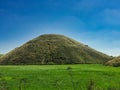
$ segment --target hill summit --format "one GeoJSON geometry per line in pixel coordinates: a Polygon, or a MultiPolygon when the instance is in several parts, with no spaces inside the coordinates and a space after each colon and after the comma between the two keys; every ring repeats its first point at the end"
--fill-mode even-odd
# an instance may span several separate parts
{"type": "Polygon", "coordinates": [[[110,57],[89,47],[88,45],[85,45],[72,39],[67,37],[63,35],[51,34],[44,34],[46,35],[42,35],[29,41],[23,45],[17,48],[16,48],[10,52],[0,58],[0,63],[3,64],[70,64],[87,63],[104,63],[110,59],[110,57]]]}

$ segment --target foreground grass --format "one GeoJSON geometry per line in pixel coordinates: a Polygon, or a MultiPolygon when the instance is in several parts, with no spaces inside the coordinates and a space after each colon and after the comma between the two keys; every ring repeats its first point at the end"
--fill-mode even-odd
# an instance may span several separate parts
{"type": "Polygon", "coordinates": [[[0,66],[0,90],[120,90],[120,68],[118,67],[119,68],[104,66],[95,64],[91,64],[87,65],[87,64],[82,65],[78,64],[80,65],[31,65],[21,66],[23,65],[17,66],[0,66]]]}

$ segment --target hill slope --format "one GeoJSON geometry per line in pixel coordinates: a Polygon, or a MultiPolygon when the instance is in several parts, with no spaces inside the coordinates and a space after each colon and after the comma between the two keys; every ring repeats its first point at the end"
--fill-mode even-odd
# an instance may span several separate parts
{"type": "Polygon", "coordinates": [[[115,66],[116,67],[120,66],[120,56],[118,57],[117,57],[107,62],[106,65],[115,66]]]}
{"type": "Polygon", "coordinates": [[[91,48],[86,45],[85,45],[67,37],[62,35],[50,34],[45,34],[47,35],[42,35],[32,40],[31,40],[25,44],[20,47],[17,48],[13,50],[7,54],[0,58],[0,63],[3,64],[67,64],[84,63],[104,63],[110,59],[111,57],[108,56],[95,50],[91,48]]]}
{"type": "Polygon", "coordinates": [[[4,55],[2,54],[0,54],[0,57],[4,55]]]}

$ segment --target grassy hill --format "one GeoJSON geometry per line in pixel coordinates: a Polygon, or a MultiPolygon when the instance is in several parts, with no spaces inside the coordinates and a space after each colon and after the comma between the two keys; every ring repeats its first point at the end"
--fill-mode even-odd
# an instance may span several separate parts
{"type": "Polygon", "coordinates": [[[0,63],[3,64],[68,64],[85,63],[104,63],[108,61],[108,60],[112,58],[108,56],[91,48],[87,45],[85,45],[72,39],[62,35],[50,34],[45,34],[47,35],[42,35],[29,41],[20,47],[17,48],[13,50],[7,54],[0,58],[0,63]]]}
{"type": "Polygon", "coordinates": [[[117,57],[107,62],[106,65],[115,66],[116,67],[120,66],[120,56],[118,57],[117,57]]]}

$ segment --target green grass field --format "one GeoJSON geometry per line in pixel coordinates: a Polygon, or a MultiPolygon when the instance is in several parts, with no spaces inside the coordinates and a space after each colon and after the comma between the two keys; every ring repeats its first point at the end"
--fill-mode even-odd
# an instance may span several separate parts
{"type": "Polygon", "coordinates": [[[120,90],[120,68],[118,67],[112,67],[95,64],[81,64],[77,65],[31,65],[21,66],[23,65],[17,66],[0,66],[0,90],[120,90]]]}

